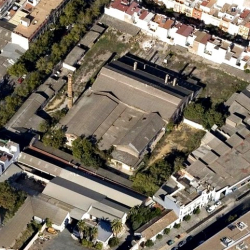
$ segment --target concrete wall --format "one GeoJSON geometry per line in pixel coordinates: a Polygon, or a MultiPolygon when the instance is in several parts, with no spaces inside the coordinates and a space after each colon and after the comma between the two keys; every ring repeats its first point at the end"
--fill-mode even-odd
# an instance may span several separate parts
{"type": "Polygon", "coordinates": [[[185,118],[183,119],[183,123],[184,123],[196,129],[207,131],[206,130],[201,124],[199,124],[185,118]]]}
{"type": "Polygon", "coordinates": [[[12,42],[12,43],[20,45],[23,49],[28,50],[29,48],[29,43],[28,39],[22,36],[12,32],[11,34],[12,42]]]}
{"type": "Polygon", "coordinates": [[[35,236],[32,238],[28,244],[23,250],[27,250],[32,246],[34,242],[38,237],[39,233],[44,231],[46,227],[46,224],[44,224],[39,232],[37,232],[35,236]]]}
{"type": "Polygon", "coordinates": [[[75,67],[65,63],[63,63],[62,66],[63,68],[68,69],[74,72],[76,69],[75,67]]]}
{"type": "Polygon", "coordinates": [[[124,21],[125,17],[125,12],[123,12],[119,10],[115,9],[111,7],[109,8],[105,8],[104,13],[120,20],[124,21]]]}

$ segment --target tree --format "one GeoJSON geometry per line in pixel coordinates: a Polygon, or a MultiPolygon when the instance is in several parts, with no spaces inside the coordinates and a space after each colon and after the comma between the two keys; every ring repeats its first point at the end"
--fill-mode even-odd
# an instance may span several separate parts
{"type": "Polygon", "coordinates": [[[114,219],[111,223],[112,232],[113,232],[116,237],[122,230],[123,228],[122,222],[118,219],[114,219]]]}
{"type": "Polygon", "coordinates": [[[147,240],[145,244],[146,247],[150,247],[154,246],[154,242],[151,240],[147,240]]]}
{"type": "Polygon", "coordinates": [[[78,221],[77,225],[80,235],[81,240],[83,237],[83,232],[84,232],[86,228],[86,224],[83,220],[79,220],[81,221],[78,221]]]}
{"type": "Polygon", "coordinates": [[[20,62],[18,62],[16,63],[8,69],[8,73],[13,76],[21,77],[22,75],[27,74],[27,70],[24,63],[20,62]]]}
{"type": "Polygon", "coordinates": [[[103,246],[103,243],[99,242],[98,241],[95,245],[95,249],[100,250],[102,250],[103,246]]]}
{"type": "Polygon", "coordinates": [[[92,241],[96,239],[98,235],[98,228],[97,227],[94,227],[90,228],[90,237],[92,241]]]}
{"type": "Polygon", "coordinates": [[[177,223],[175,223],[174,226],[174,228],[179,229],[181,226],[180,222],[179,224],[177,223]]]}
{"type": "Polygon", "coordinates": [[[44,135],[42,140],[45,146],[50,146],[58,149],[59,148],[63,147],[66,140],[64,132],[62,129],[57,129],[50,131],[44,135]]]}
{"type": "Polygon", "coordinates": [[[170,228],[165,228],[163,232],[165,234],[169,234],[170,232],[170,228]]]}
{"type": "Polygon", "coordinates": [[[111,247],[117,246],[119,243],[119,239],[117,237],[113,237],[109,239],[108,245],[111,247]]]}
{"type": "Polygon", "coordinates": [[[200,214],[201,211],[199,207],[198,207],[194,209],[193,214],[197,214],[196,215],[200,214]]]}
{"type": "Polygon", "coordinates": [[[5,209],[10,210],[14,209],[14,208],[17,198],[15,191],[6,181],[1,183],[0,184],[0,207],[4,208],[5,209]]]}
{"type": "Polygon", "coordinates": [[[47,74],[50,74],[52,71],[54,65],[53,64],[51,61],[49,61],[48,57],[44,56],[46,57],[41,57],[36,63],[36,67],[38,70],[47,74]]]}
{"type": "Polygon", "coordinates": [[[50,126],[49,122],[46,120],[47,121],[42,121],[44,122],[40,123],[39,127],[39,131],[43,132],[44,133],[45,133],[49,130],[50,126]]]}
{"type": "Polygon", "coordinates": [[[51,219],[47,218],[45,220],[46,226],[49,227],[47,228],[52,227],[52,223],[51,219]]]}
{"type": "Polygon", "coordinates": [[[92,144],[88,139],[79,137],[74,141],[72,145],[72,149],[73,155],[81,161],[85,166],[89,166],[98,167],[103,164],[104,161],[101,158],[95,145],[92,144]]]}
{"type": "Polygon", "coordinates": [[[185,221],[189,221],[191,219],[191,215],[187,214],[189,215],[184,216],[183,219],[185,221]]]}
{"type": "Polygon", "coordinates": [[[163,238],[162,234],[159,234],[155,237],[159,240],[161,240],[163,238]]]}

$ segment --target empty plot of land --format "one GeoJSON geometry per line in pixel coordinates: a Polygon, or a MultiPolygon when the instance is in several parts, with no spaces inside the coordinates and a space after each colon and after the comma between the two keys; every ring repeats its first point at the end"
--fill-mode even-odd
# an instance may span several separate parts
{"type": "Polygon", "coordinates": [[[165,136],[159,143],[153,152],[149,165],[151,165],[158,160],[162,158],[173,151],[174,150],[185,152],[188,152],[199,146],[200,142],[200,140],[206,132],[199,130],[195,129],[183,123],[178,126],[174,128],[174,129],[170,134],[165,136]]]}

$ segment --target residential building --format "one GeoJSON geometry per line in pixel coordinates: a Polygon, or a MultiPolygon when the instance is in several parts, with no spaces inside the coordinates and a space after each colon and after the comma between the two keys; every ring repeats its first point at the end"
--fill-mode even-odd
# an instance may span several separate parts
{"type": "Polygon", "coordinates": [[[184,47],[188,47],[189,45],[193,43],[193,33],[194,29],[193,27],[188,25],[182,24],[178,29],[174,35],[174,44],[177,45],[184,47]]]}
{"type": "MultiPolygon", "coordinates": [[[[247,45],[242,46],[213,36],[204,31],[203,32],[196,29],[192,26],[180,23],[173,19],[171,19],[164,15],[157,14],[155,15],[142,7],[137,3],[133,2],[129,3],[121,0],[115,0],[105,9],[105,13],[113,17],[119,16],[119,20],[126,22],[141,29],[142,32],[152,37],[172,45],[176,45],[187,48],[191,52],[203,57],[216,63],[220,64],[224,63],[236,68],[243,70],[246,63],[250,63],[250,58],[247,45]],[[199,37],[194,35],[195,32],[199,33],[199,37]],[[200,38],[202,42],[198,42],[200,38]]],[[[239,4],[232,3],[216,2],[216,0],[206,1],[198,2],[200,1],[183,2],[170,0],[163,3],[166,4],[172,4],[177,12],[185,13],[185,8],[193,8],[186,15],[202,20],[207,24],[210,24],[218,27],[232,35],[240,34],[245,39],[249,36],[250,20],[250,15],[248,9],[243,10],[239,4]]]]}
{"type": "Polygon", "coordinates": [[[212,37],[211,35],[205,32],[200,31],[196,31],[194,34],[194,40],[192,48],[189,49],[189,51],[198,55],[203,56],[206,51],[206,46],[208,42],[212,37]]]}
{"type": "Polygon", "coordinates": [[[14,162],[16,162],[20,153],[20,151],[19,144],[16,143],[9,140],[9,141],[0,140],[0,175],[2,175],[7,168],[14,162]]]}
{"type": "Polygon", "coordinates": [[[178,224],[182,221],[185,216],[192,214],[195,209],[204,207],[213,199],[215,190],[210,186],[200,182],[199,179],[191,175],[188,171],[180,170],[179,172],[171,176],[167,182],[154,194],[153,199],[162,206],[166,209],[170,209],[174,211],[178,219],[178,224]]]}
{"type": "Polygon", "coordinates": [[[199,8],[194,8],[192,14],[192,16],[193,18],[201,20],[202,16],[202,10],[198,9],[199,8]]]}
{"type": "Polygon", "coordinates": [[[6,13],[8,10],[13,4],[14,3],[13,0],[1,0],[0,3],[0,19],[6,15],[6,13]]]}
{"type": "Polygon", "coordinates": [[[224,228],[216,234],[194,249],[197,250],[217,249],[219,250],[226,249],[231,250],[236,249],[241,250],[245,250],[249,248],[250,244],[250,235],[248,226],[250,225],[250,212],[247,212],[247,213],[243,215],[239,218],[224,228]]]}
{"type": "Polygon", "coordinates": [[[29,48],[29,43],[35,40],[43,33],[47,30],[49,26],[55,22],[62,11],[66,4],[70,0],[53,0],[55,1],[43,0],[37,1],[29,0],[22,4],[22,6],[16,6],[14,15],[5,17],[8,21],[10,23],[16,26],[12,33],[12,43],[18,44],[26,50],[29,48]]]}

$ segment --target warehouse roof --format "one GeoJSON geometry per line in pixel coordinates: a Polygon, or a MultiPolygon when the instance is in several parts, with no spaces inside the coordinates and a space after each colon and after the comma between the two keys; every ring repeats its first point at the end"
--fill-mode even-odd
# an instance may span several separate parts
{"type": "Polygon", "coordinates": [[[178,73],[158,67],[149,62],[129,54],[116,61],[111,62],[101,70],[96,80],[92,86],[93,90],[110,92],[120,100],[125,103],[136,108],[149,112],[159,112],[163,119],[168,120],[172,117],[177,109],[184,99],[199,91],[201,87],[183,80],[178,73]],[[177,83],[174,87],[172,83],[174,78],[177,78],[177,83]],[[168,73],[169,79],[167,83],[165,83],[165,78],[168,73]],[[138,63],[135,71],[134,68],[134,63],[138,63]]]}
{"type": "Polygon", "coordinates": [[[64,221],[68,213],[68,211],[46,202],[42,200],[37,197],[28,197],[25,201],[23,205],[22,205],[14,216],[14,217],[10,219],[2,229],[1,228],[0,241],[1,247],[9,248],[13,246],[16,240],[25,229],[28,223],[32,220],[34,216],[36,216],[43,219],[50,218],[55,225],[61,225],[64,221]]]}
{"type": "Polygon", "coordinates": [[[55,177],[52,181],[48,183],[43,192],[43,194],[51,197],[55,199],[59,200],[76,208],[81,210],[88,211],[92,215],[100,218],[105,217],[109,217],[110,220],[117,218],[121,219],[125,213],[127,213],[130,207],[141,204],[142,200],[132,196],[126,191],[119,188],[119,186],[114,187],[114,188],[107,185],[102,185],[100,181],[96,182],[82,176],[76,176],[72,179],[73,175],[72,177],[67,179],[59,177],[55,177]]]}
{"type": "Polygon", "coordinates": [[[67,56],[65,60],[64,59],[64,63],[69,64],[67,65],[73,66],[79,61],[86,52],[86,50],[81,48],[77,46],[75,46],[70,52],[67,56]]]}
{"type": "Polygon", "coordinates": [[[38,93],[32,93],[30,96],[19,109],[6,125],[6,128],[10,130],[18,130],[23,128],[27,128],[28,129],[32,128],[36,130],[39,128],[40,122],[44,119],[39,119],[35,116],[34,115],[37,111],[44,103],[47,99],[40,94],[38,93]]]}

